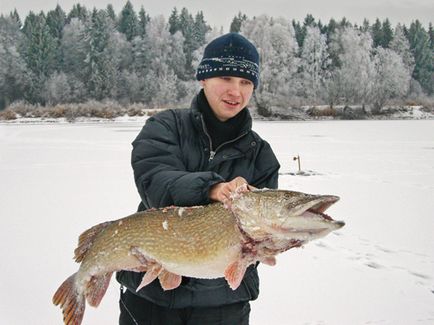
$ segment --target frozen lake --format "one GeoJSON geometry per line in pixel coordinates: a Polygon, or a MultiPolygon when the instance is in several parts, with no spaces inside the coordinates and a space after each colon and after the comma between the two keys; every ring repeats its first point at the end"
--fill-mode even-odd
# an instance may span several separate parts
{"type": "MultiPolygon", "coordinates": [[[[340,196],[342,200],[328,210],[330,215],[347,223],[343,229],[320,240],[278,256],[276,267],[260,265],[261,291],[259,299],[252,303],[251,325],[389,324],[434,324],[434,121],[334,121],[312,122],[254,122],[254,129],[270,142],[281,163],[280,188],[340,196]],[[292,158],[300,154],[302,168],[308,176],[293,176],[298,164],[292,158]]],[[[2,260],[0,268],[0,324],[15,325],[30,324],[34,325],[61,324],[61,310],[50,303],[53,293],[65,278],[76,271],[78,266],[72,259],[79,233],[98,223],[125,216],[135,211],[139,198],[134,185],[130,161],[131,142],[139,131],[142,123],[136,122],[117,123],[43,124],[0,124],[0,215],[2,226],[0,253],[2,260]]],[[[117,324],[119,286],[114,279],[99,308],[87,308],[82,325],[117,324]]]]}

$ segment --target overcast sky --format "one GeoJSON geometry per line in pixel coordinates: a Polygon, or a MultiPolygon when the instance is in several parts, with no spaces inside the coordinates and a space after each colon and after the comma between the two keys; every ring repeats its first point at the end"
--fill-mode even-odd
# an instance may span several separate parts
{"type": "MultiPolygon", "coordinates": [[[[202,10],[207,21],[211,26],[223,26],[224,30],[228,31],[232,18],[240,11],[250,17],[262,14],[267,14],[274,17],[281,16],[290,19],[302,20],[309,13],[327,23],[331,17],[340,20],[344,15],[350,22],[361,24],[365,16],[372,24],[378,16],[381,21],[388,17],[393,26],[399,22],[407,24],[418,18],[426,28],[429,22],[433,22],[434,10],[434,0],[360,0],[356,1],[346,0],[222,0],[207,1],[203,0],[130,0],[137,13],[142,5],[151,16],[163,14],[167,19],[175,6],[179,9],[186,7],[192,13],[202,10]]],[[[105,8],[111,2],[117,14],[125,4],[127,0],[88,0],[84,1],[70,0],[0,0],[0,13],[7,13],[16,8],[22,18],[26,16],[30,10],[36,12],[53,10],[58,3],[67,13],[71,8],[73,4],[78,3],[84,4],[89,10],[95,7],[100,10],[105,8]]]]}

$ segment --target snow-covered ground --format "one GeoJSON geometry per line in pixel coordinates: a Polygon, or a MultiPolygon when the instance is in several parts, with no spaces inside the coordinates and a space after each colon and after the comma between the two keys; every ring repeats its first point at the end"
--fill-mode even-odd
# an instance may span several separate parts
{"type": "MultiPolygon", "coordinates": [[[[329,209],[329,214],[346,222],[345,228],[323,239],[280,255],[276,267],[260,265],[261,297],[252,304],[251,325],[395,324],[434,324],[434,120],[416,121],[334,121],[312,122],[254,122],[255,129],[271,143],[282,165],[280,188],[339,195],[342,200],[329,209]],[[296,155],[300,155],[302,169],[308,172],[303,176],[294,174],[297,170],[296,155]]],[[[139,198],[135,188],[130,167],[130,143],[139,131],[142,122],[125,121],[116,123],[40,124],[0,124],[0,215],[1,221],[0,252],[0,324],[14,325],[31,324],[36,325],[61,324],[61,310],[51,304],[51,296],[63,280],[78,269],[72,258],[78,235],[84,230],[100,222],[125,216],[135,211],[139,198]]],[[[87,308],[83,324],[105,325],[117,323],[119,285],[114,279],[99,308],[87,308]]]]}

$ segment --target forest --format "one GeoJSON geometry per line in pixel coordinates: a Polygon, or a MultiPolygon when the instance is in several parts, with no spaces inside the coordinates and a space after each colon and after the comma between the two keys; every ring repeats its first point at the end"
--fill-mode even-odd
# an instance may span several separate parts
{"type": "Polygon", "coordinates": [[[48,12],[30,13],[25,17],[20,17],[16,11],[0,16],[0,110],[45,107],[52,109],[65,103],[83,108],[81,114],[92,114],[92,106],[104,111],[108,107],[129,108],[129,115],[144,108],[188,107],[193,96],[200,89],[195,77],[195,69],[200,60],[205,45],[214,38],[228,31],[241,33],[256,45],[260,53],[261,62],[260,66],[261,80],[251,103],[260,115],[270,116],[276,108],[288,110],[306,106],[326,105],[331,109],[339,105],[357,105],[372,114],[379,114],[388,105],[424,105],[432,109],[434,105],[434,35],[432,23],[425,27],[416,19],[408,26],[399,23],[393,27],[388,19],[371,22],[365,19],[361,25],[354,24],[344,18],[324,23],[309,14],[301,21],[263,15],[249,18],[241,12],[234,16],[231,25],[217,28],[209,26],[202,12],[192,13],[186,8],[173,8],[167,19],[163,16],[150,17],[143,6],[137,11],[128,0],[120,12],[116,13],[110,4],[104,9],[89,9],[77,3],[68,13],[59,6],[48,12]]]}

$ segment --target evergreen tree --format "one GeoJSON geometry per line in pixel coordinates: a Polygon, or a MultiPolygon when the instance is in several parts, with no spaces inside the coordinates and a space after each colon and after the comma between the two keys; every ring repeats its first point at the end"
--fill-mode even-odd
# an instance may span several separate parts
{"type": "Polygon", "coordinates": [[[32,72],[33,77],[30,89],[27,93],[28,100],[33,103],[43,103],[42,94],[42,87],[48,77],[54,69],[56,65],[55,62],[57,51],[56,41],[51,34],[43,11],[38,15],[31,13],[26,18],[23,29],[25,37],[22,49],[22,54],[28,68],[32,72]]]}
{"type": "Polygon", "coordinates": [[[110,23],[107,14],[104,10],[99,11],[94,9],[91,16],[91,20],[89,25],[86,29],[86,45],[87,54],[85,63],[87,86],[91,97],[97,100],[101,100],[107,98],[112,98],[116,89],[115,87],[117,66],[112,52],[110,52],[110,36],[114,31],[113,27],[110,23]]]}
{"type": "Polygon", "coordinates": [[[434,90],[434,82],[433,77],[434,69],[433,56],[432,51],[430,47],[430,39],[429,35],[418,20],[417,20],[411,24],[408,37],[410,43],[410,47],[413,53],[415,61],[415,67],[413,71],[413,78],[419,82],[423,89],[427,94],[433,94],[434,90]]]}
{"type": "Polygon", "coordinates": [[[184,38],[184,51],[186,59],[185,71],[188,76],[194,76],[194,70],[192,66],[193,58],[193,53],[199,46],[195,39],[194,30],[194,20],[192,16],[184,6],[181,11],[179,18],[179,23],[180,29],[184,38]]]}
{"type": "Polygon", "coordinates": [[[138,18],[139,16],[138,27],[138,35],[141,35],[139,36],[144,37],[146,34],[146,27],[150,20],[150,17],[146,12],[142,6],[139,12],[138,18]]]}
{"type": "Polygon", "coordinates": [[[20,29],[22,27],[22,23],[19,15],[16,9],[14,9],[14,11],[10,13],[10,16],[18,25],[20,29]]]}
{"type": "Polygon", "coordinates": [[[61,52],[60,47],[63,29],[66,23],[66,14],[58,4],[55,9],[47,13],[46,22],[49,28],[50,32],[53,37],[55,41],[56,46],[55,51],[55,67],[54,65],[55,70],[60,70],[63,64],[63,56],[61,52]]]}
{"type": "Polygon", "coordinates": [[[193,27],[193,37],[195,42],[194,47],[195,50],[201,46],[205,43],[205,37],[207,33],[207,32],[211,30],[210,25],[209,27],[204,19],[204,16],[202,11],[201,11],[196,14],[193,27]]]}
{"type": "Polygon", "coordinates": [[[373,47],[375,48],[379,46],[382,46],[383,42],[383,34],[382,25],[379,19],[377,18],[375,22],[371,27],[371,35],[373,42],[373,47]]]}
{"type": "Polygon", "coordinates": [[[169,25],[169,30],[172,35],[181,30],[180,21],[177,8],[176,7],[173,9],[168,21],[169,25]]]}
{"type": "Polygon", "coordinates": [[[433,50],[434,52],[434,32],[432,23],[430,21],[429,26],[429,30],[428,30],[430,41],[430,46],[431,50],[433,50]]]}
{"type": "Polygon", "coordinates": [[[1,15],[0,18],[0,110],[6,107],[12,102],[23,98],[23,94],[26,88],[30,85],[29,74],[24,61],[17,50],[22,37],[20,30],[20,22],[12,15],[5,17],[1,15]]]}
{"type": "Polygon", "coordinates": [[[371,27],[370,28],[370,24],[369,21],[365,18],[363,21],[362,26],[360,28],[361,31],[364,32],[369,32],[371,27]]]}
{"type": "Polygon", "coordinates": [[[139,34],[139,28],[138,19],[133,7],[130,1],[128,0],[121,12],[118,24],[118,31],[126,35],[127,40],[130,41],[139,34]]]}
{"type": "Polygon", "coordinates": [[[74,4],[71,10],[68,14],[66,21],[68,24],[73,18],[77,18],[83,21],[83,22],[86,21],[89,16],[89,13],[87,9],[83,6],[82,6],[78,3],[76,4],[74,4]]]}
{"type": "Polygon", "coordinates": [[[21,26],[21,22],[18,16],[12,15],[6,16],[0,15],[0,42],[5,46],[13,46],[18,47],[22,39],[21,26]]]}
{"type": "Polygon", "coordinates": [[[108,4],[106,8],[106,11],[109,18],[115,23],[116,21],[116,14],[115,12],[112,4],[108,4]]]}
{"type": "Polygon", "coordinates": [[[241,13],[242,12],[238,12],[237,16],[234,17],[231,23],[230,28],[230,32],[234,32],[239,33],[241,29],[243,22],[247,20],[247,16],[246,15],[241,13]]]}
{"type": "Polygon", "coordinates": [[[55,9],[48,12],[47,15],[46,22],[49,28],[51,35],[60,42],[60,40],[62,36],[62,30],[66,23],[66,15],[65,13],[59,5],[57,5],[55,9]]]}
{"type": "Polygon", "coordinates": [[[303,46],[307,31],[307,27],[312,27],[317,26],[315,19],[311,14],[307,14],[305,18],[304,19],[302,27],[298,21],[297,23],[294,19],[292,22],[292,25],[294,29],[295,35],[295,37],[297,41],[299,49],[301,50],[303,46]]]}
{"type": "Polygon", "coordinates": [[[339,27],[341,28],[345,28],[352,27],[352,25],[344,16],[339,23],[339,27]]]}
{"type": "Polygon", "coordinates": [[[294,31],[296,40],[299,48],[302,48],[303,43],[304,39],[304,31],[301,25],[298,21],[292,20],[292,24],[294,31]]]}
{"type": "Polygon", "coordinates": [[[326,26],[322,24],[324,23],[321,22],[321,20],[318,20],[317,26],[319,29],[321,34],[326,34],[326,26]]]}
{"type": "Polygon", "coordinates": [[[307,27],[316,27],[317,25],[315,21],[315,19],[312,14],[307,14],[305,18],[304,17],[303,28],[304,26],[307,30],[307,27]]]}
{"type": "Polygon", "coordinates": [[[335,34],[337,29],[338,29],[338,25],[336,21],[332,18],[331,18],[327,26],[327,30],[326,32],[327,38],[327,42],[328,44],[331,40],[333,34],[335,34]]]}
{"type": "Polygon", "coordinates": [[[393,38],[394,33],[391,27],[390,21],[387,19],[385,19],[382,24],[382,41],[381,46],[384,48],[388,48],[390,43],[393,38]]]}

